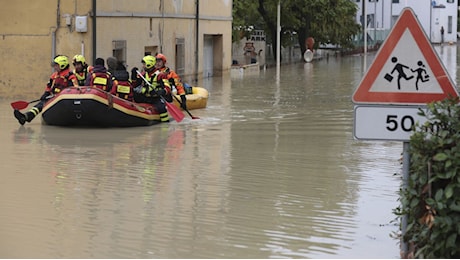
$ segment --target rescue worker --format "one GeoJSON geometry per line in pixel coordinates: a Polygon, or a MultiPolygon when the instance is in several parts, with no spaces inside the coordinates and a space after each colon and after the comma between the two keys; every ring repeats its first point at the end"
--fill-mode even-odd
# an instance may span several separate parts
{"type": "Polygon", "coordinates": [[[104,59],[100,58],[95,59],[95,64],[92,71],[87,79],[85,84],[88,86],[92,86],[108,92],[110,92],[112,85],[112,77],[110,73],[106,70],[104,59]]]}
{"type": "Polygon", "coordinates": [[[31,122],[42,110],[44,105],[50,97],[60,92],[67,87],[74,86],[74,82],[76,83],[75,75],[70,71],[69,66],[68,58],[63,55],[57,55],[54,59],[52,63],[55,71],[50,77],[49,81],[46,86],[45,91],[42,95],[39,102],[34,107],[24,114],[18,110],[14,110],[14,116],[22,126],[27,122],[31,122]]]}
{"type": "MultiPolygon", "coordinates": [[[[165,55],[164,55],[160,53],[156,55],[156,69],[165,74],[172,88],[175,87],[177,91],[177,94],[180,95],[181,101],[181,105],[182,109],[187,110],[186,101],[186,93],[184,87],[180,78],[177,73],[168,67],[166,65],[167,60],[165,55]]],[[[172,96],[171,98],[171,103],[172,101],[172,96]]]]}
{"type": "Polygon", "coordinates": [[[112,88],[110,93],[121,98],[125,99],[129,101],[133,101],[133,88],[130,80],[128,71],[127,71],[125,66],[120,62],[118,62],[118,64],[114,70],[112,79],[113,83],[112,88]]]}
{"type": "Polygon", "coordinates": [[[75,76],[78,82],[78,86],[85,86],[87,77],[88,77],[88,73],[89,69],[85,59],[84,56],[78,54],[73,57],[73,64],[74,68],[73,73],[75,76]]]}
{"type": "Polygon", "coordinates": [[[161,122],[169,122],[169,118],[167,110],[164,102],[160,97],[161,95],[164,99],[166,96],[171,94],[171,89],[168,80],[164,74],[159,71],[155,69],[156,59],[153,55],[146,55],[142,60],[143,70],[141,74],[148,82],[148,83],[143,80],[136,72],[135,68],[133,68],[131,78],[133,81],[134,94],[134,98],[135,102],[142,103],[148,103],[153,105],[157,110],[160,115],[161,122]]]}

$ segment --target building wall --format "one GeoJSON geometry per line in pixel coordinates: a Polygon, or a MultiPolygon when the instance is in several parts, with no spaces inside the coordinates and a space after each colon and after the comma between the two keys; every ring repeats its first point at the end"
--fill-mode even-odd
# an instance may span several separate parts
{"type": "Polygon", "coordinates": [[[97,55],[103,57],[112,56],[112,42],[116,40],[125,40],[127,45],[126,62],[129,68],[140,67],[142,58],[146,52],[156,53],[161,52],[168,58],[167,65],[176,70],[176,43],[178,39],[183,40],[185,48],[184,68],[183,77],[187,77],[198,73],[198,77],[203,76],[203,67],[206,60],[203,54],[204,37],[209,35],[222,37],[221,45],[215,48],[214,56],[217,60],[214,64],[214,75],[218,75],[224,70],[228,70],[231,65],[231,34],[232,12],[232,0],[199,0],[199,12],[198,39],[196,32],[197,26],[195,1],[186,0],[176,1],[157,0],[135,5],[128,1],[116,0],[98,0],[97,16],[98,40],[97,55]],[[109,30],[100,28],[114,28],[109,30]]]}
{"type": "Polygon", "coordinates": [[[50,65],[52,58],[57,54],[67,55],[70,59],[76,54],[83,54],[90,65],[95,57],[101,57],[105,59],[119,53],[115,50],[120,42],[125,42],[124,61],[128,68],[141,67],[141,60],[146,52],[161,52],[168,57],[167,65],[175,70],[176,64],[176,42],[183,42],[183,56],[182,61],[183,77],[193,80],[203,76],[204,63],[207,59],[203,55],[204,38],[211,36],[214,40],[212,63],[213,76],[231,68],[231,46],[232,0],[140,0],[136,1],[114,0],[96,0],[96,47],[94,51],[93,30],[92,0],[43,0],[37,1],[19,0],[9,1],[0,10],[2,27],[0,27],[0,53],[3,61],[0,65],[0,96],[9,98],[13,97],[37,95],[42,93],[49,76],[52,72],[50,65]],[[87,32],[76,32],[75,27],[75,16],[87,16],[87,32]],[[197,25],[197,2],[199,7],[198,38],[196,33],[197,25]],[[70,20],[70,25],[65,24],[70,20]]]}
{"type": "Polygon", "coordinates": [[[393,15],[396,16],[400,13],[403,8],[407,6],[411,7],[416,15],[430,40],[434,43],[440,43],[441,39],[440,30],[441,26],[445,27],[444,41],[447,42],[451,41],[456,43],[457,39],[457,0],[455,0],[451,3],[448,3],[447,0],[438,0],[434,1],[430,0],[405,0],[407,1],[402,1],[398,4],[393,4],[393,15]],[[447,32],[448,16],[452,16],[452,31],[449,33],[447,32]]]}
{"type": "MultiPolygon", "coordinates": [[[[375,28],[385,30],[389,30],[393,26],[400,14],[403,8],[408,7],[412,8],[429,39],[434,43],[440,43],[441,40],[440,29],[443,25],[445,30],[444,39],[445,42],[457,42],[457,7],[458,0],[453,0],[452,3],[448,3],[447,0],[399,0],[398,3],[393,3],[393,0],[381,0],[377,2],[373,0],[366,0],[366,12],[368,16],[373,16],[375,20],[375,26],[368,27],[368,31],[371,31],[375,28]],[[448,33],[447,27],[449,15],[452,17],[452,30],[448,33]]],[[[361,20],[363,4],[362,0],[357,0],[356,3],[359,9],[356,16],[356,19],[359,23],[361,20]]]]}
{"type": "Polygon", "coordinates": [[[0,29],[0,56],[3,60],[0,64],[0,96],[4,98],[37,95],[42,93],[52,70],[50,63],[56,53],[70,55],[80,52],[81,42],[89,42],[90,34],[82,34],[73,32],[74,24],[66,26],[65,15],[87,15],[91,6],[84,1],[79,1],[77,6],[74,1],[43,0],[39,1],[18,0],[5,2],[0,9],[0,20],[2,25],[0,29]]]}

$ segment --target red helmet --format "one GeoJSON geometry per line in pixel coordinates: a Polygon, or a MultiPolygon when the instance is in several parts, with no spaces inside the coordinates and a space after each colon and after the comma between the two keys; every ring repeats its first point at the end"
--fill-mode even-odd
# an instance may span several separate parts
{"type": "Polygon", "coordinates": [[[165,64],[167,60],[165,55],[164,55],[160,53],[156,55],[156,59],[160,59],[163,60],[163,61],[165,64]]]}

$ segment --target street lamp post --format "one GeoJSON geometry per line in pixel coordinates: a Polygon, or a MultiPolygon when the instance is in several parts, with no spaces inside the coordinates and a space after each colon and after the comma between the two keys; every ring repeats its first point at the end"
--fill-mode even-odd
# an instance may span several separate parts
{"type": "Polygon", "coordinates": [[[280,36],[281,31],[280,20],[280,0],[279,0],[277,8],[277,45],[276,50],[277,48],[276,59],[276,76],[277,82],[279,82],[280,76],[280,50],[281,52],[280,44],[280,40],[281,34],[280,36]]]}

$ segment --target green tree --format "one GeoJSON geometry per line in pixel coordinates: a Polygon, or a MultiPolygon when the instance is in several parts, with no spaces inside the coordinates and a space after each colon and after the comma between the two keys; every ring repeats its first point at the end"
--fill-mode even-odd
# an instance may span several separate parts
{"type": "MultiPolygon", "coordinates": [[[[284,46],[292,45],[291,37],[296,37],[302,53],[306,50],[305,41],[308,37],[313,37],[317,45],[323,43],[337,44],[344,48],[352,47],[352,37],[360,31],[360,25],[356,23],[355,16],[358,9],[355,3],[349,0],[284,0],[280,2],[281,12],[281,44],[284,46]]],[[[256,1],[244,0],[233,0],[234,14],[234,25],[247,28],[262,29],[266,31],[268,44],[272,42],[273,52],[276,57],[276,48],[277,29],[276,25],[278,0],[260,0],[256,1]]]]}
{"type": "Polygon", "coordinates": [[[244,37],[249,37],[252,30],[257,29],[264,29],[263,21],[257,11],[257,7],[256,2],[249,0],[237,0],[233,2],[233,11],[232,9],[233,16],[233,20],[232,27],[233,25],[232,38],[232,42],[237,42],[244,37]]]}

